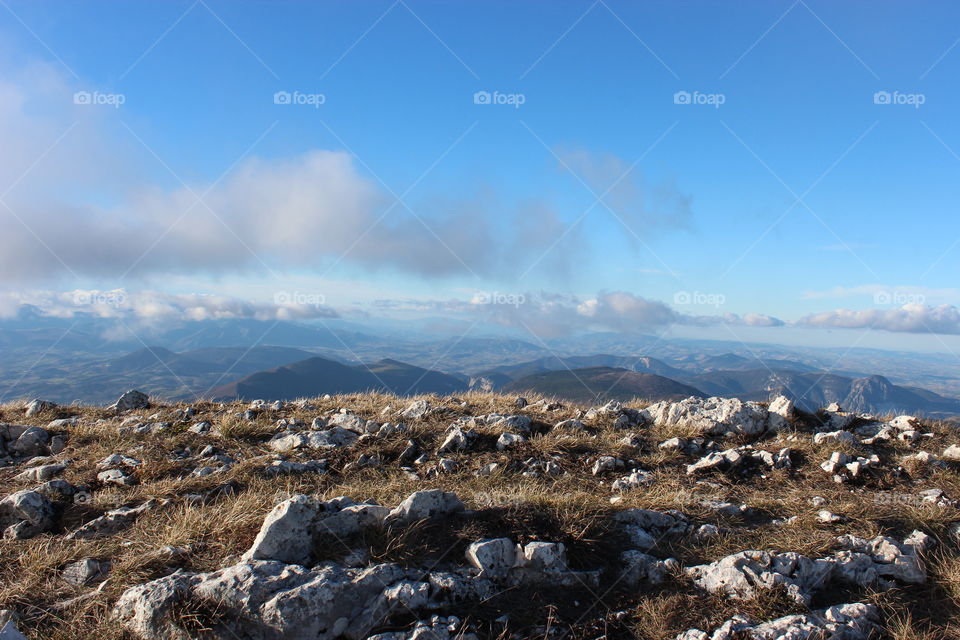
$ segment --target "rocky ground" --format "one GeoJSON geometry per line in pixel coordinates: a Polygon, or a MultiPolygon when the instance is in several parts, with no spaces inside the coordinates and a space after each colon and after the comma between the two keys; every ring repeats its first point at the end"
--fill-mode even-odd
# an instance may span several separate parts
{"type": "Polygon", "coordinates": [[[766,405],[719,399],[581,407],[493,394],[407,399],[376,395],[336,396],[289,403],[158,405],[130,391],[112,408],[64,407],[38,401],[0,406],[0,639],[264,639],[645,638],[669,640],[854,640],[859,638],[932,639],[960,636],[960,436],[952,426],[903,416],[858,416],[833,405],[814,415],[799,413],[782,397],[766,405]]]}

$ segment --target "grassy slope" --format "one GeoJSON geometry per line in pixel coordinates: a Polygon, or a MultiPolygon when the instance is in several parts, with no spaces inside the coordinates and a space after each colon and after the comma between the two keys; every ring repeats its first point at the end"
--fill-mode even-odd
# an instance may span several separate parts
{"type": "MultiPolygon", "coordinates": [[[[684,474],[685,457],[657,450],[657,443],[681,432],[659,428],[638,430],[643,445],[635,450],[619,442],[625,434],[600,421],[588,433],[548,432],[509,454],[495,451],[493,431],[486,434],[477,452],[452,456],[462,464],[456,473],[416,481],[402,473],[396,460],[411,436],[433,451],[455,416],[516,412],[511,396],[473,393],[430,400],[449,409],[449,414],[410,424],[414,432],[326,453],[333,473],[266,479],[259,471],[272,458],[264,445],[279,417],[311,418],[347,406],[365,417],[378,420],[384,407],[402,408],[410,400],[370,394],[315,400],[316,410],[267,413],[251,424],[233,417],[244,405],[198,404],[199,416],[216,423],[223,435],[200,436],[187,432],[187,422],[155,436],[117,435],[118,419],[103,410],[76,408],[25,420],[19,407],[0,406],[1,421],[44,425],[52,418],[79,412],[82,424],[70,429],[70,445],[59,457],[74,460],[63,478],[95,489],[93,505],[69,507],[62,519],[67,530],[108,509],[153,498],[167,501],[121,534],[99,541],[67,541],[61,531],[28,540],[0,543],[0,608],[13,608],[26,618],[21,627],[32,639],[71,640],[82,637],[115,640],[126,637],[107,616],[113,602],[126,588],[182,568],[199,572],[219,568],[250,545],[265,514],[280,500],[296,493],[313,493],[325,498],[342,495],[394,505],[414,490],[436,487],[454,491],[478,514],[473,518],[454,521],[437,530],[427,530],[365,541],[375,560],[419,564],[445,550],[457,556],[468,543],[483,537],[507,535],[522,543],[536,539],[566,542],[574,568],[615,567],[618,549],[609,518],[615,509],[638,507],[682,510],[695,520],[740,528],[738,533],[700,541],[682,539],[663,543],[653,552],[660,557],[675,556],[686,566],[752,547],[826,554],[836,536],[845,532],[869,538],[881,532],[901,536],[918,527],[941,541],[928,563],[932,584],[878,594],[843,594],[882,604],[890,636],[898,640],[957,638],[956,620],[960,612],[960,552],[944,531],[960,514],[956,509],[877,497],[937,487],[960,498],[960,475],[956,468],[933,470],[911,467],[911,477],[887,474],[860,488],[836,485],[816,466],[836,447],[814,446],[808,433],[785,433],[756,444],[770,450],[793,446],[804,461],[797,468],[741,479],[712,475],[708,485],[684,474]],[[607,453],[633,459],[654,472],[654,485],[625,494],[614,508],[609,483],[621,474],[590,475],[592,460],[607,453]],[[63,565],[84,557],[112,558],[115,566],[101,591],[67,585],[58,576],[63,565]],[[144,461],[132,488],[98,486],[96,462],[117,451],[144,461]],[[791,527],[762,523],[748,528],[744,522],[720,518],[700,503],[707,499],[746,503],[763,514],[798,518],[791,527]],[[172,451],[195,453],[210,443],[240,461],[226,474],[197,478],[188,477],[198,460],[173,458],[172,451]],[[515,465],[530,457],[555,459],[568,474],[557,478],[522,476],[515,465]],[[816,495],[827,499],[827,508],[848,518],[842,525],[821,525],[809,500],[816,495]],[[241,489],[200,504],[184,496],[207,492],[231,480],[241,489]],[[375,452],[385,460],[382,468],[343,470],[362,453],[375,452]],[[488,478],[473,473],[492,460],[501,463],[501,470],[488,478]],[[185,551],[173,557],[158,551],[169,544],[185,551]],[[87,598],[65,606],[64,601],[82,595],[87,598]]],[[[448,613],[471,616],[490,637],[509,637],[498,624],[484,622],[509,612],[512,631],[530,638],[532,625],[573,623],[574,631],[567,638],[637,637],[667,640],[689,627],[712,628],[738,610],[765,619],[796,611],[796,606],[774,593],[742,604],[700,593],[679,576],[661,588],[641,592],[607,591],[599,601],[588,594],[552,594],[554,607],[534,593],[512,593],[494,601],[448,613]]],[[[888,468],[918,448],[938,453],[959,437],[944,425],[933,425],[936,436],[912,447],[901,441],[879,450],[888,468]]],[[[524,411],[544,427],[577,415],[578,406],[547,413],[534,409],[524,411]]],[[[15,469],[0,469],[0,496],[33,485],[13,480],[15,469]]],[[[154,409],[171,421],[175,406],[154,409]]],[[[336,557],[340,549],[318,549],[318,555],[336,557]]],[[[289,456],[292,460],[320,456],[316,451],[289,456]]]]}

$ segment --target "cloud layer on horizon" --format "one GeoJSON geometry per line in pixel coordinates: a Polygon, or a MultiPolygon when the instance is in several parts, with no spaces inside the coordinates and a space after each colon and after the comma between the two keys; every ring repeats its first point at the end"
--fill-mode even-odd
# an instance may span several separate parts
{"type": "Polygon", "coordinates": [[[852,329],[872,329],[900,333],[960,334],[960,309],[953,305],[946,304],[935,306],[917,303],[910,303],[897,308],[856,310],[842,309],[808,315],[798,321],[799,325],[852,329]]]}

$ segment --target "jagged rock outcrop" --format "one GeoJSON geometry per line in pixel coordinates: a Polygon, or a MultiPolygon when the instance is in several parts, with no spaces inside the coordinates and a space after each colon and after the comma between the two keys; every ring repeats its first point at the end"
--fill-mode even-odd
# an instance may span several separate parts
{"type": "Polygon", "coordinates": [[[737,598],[750,598],[757,594],[757,590],[783,586],[791,597],[807,606],[813,594],[834,582],[884,588],[892,586],[897,582],[919,584],[927,579],[920,553],[928,542],[918,531],[902,543],[885,536],[867,540],[845,536],[837,540],[845,549],[828,558],[812,559],[796,552],[742,551],[708,564],[689,567],[686,573],[703,589],[737,598]]]}
{"type": "Polygon", "coordinates": [[[702,434],[715,436],[734,435],[757,436],[771,429],[779,428],[782,418],[779,414],[771,421],[771,412],[758,402],[744,402],[735,398],[703,398],[691,397],[678,402],[662,401],[647,407],[642,413],[651,422],[667,426],[684,426],[696,429],[702,434]]]}
{"type": "Polygon", "coordinates": [[[879,618],[879,611],[875,605],[859,603],[850,603],[837,605],[805,614],[790,615],[758,624],[745,615],[738,615],[724,623],[711,634],[697,629],[691,629],[678,635],[676,640],[868,640],[874,636],[879,618]]]}

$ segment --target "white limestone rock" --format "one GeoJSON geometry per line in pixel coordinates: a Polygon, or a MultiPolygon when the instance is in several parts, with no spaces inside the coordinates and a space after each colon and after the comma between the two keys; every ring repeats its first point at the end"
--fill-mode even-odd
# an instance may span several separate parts
{"type": "Polygon", "coordinates": [[[642,412],[652,422],[666,426],[687,426],[699,430],[701,434],[718,436],[735,435],[757,436],[768,430],[769,411],[757,402],[744,402],[735,398],[701,398],[691,397],[678,402],[663,401],[650,406],[642,412]]]}
{"type": "Polygon", "coordinates": [[[24,490],[13,493],[0,501],[0,530],[2,530],[4,539],[26,539],[51,530],[54,526],[54,508],[50,500],[37,491],[24,490]]]}
{"type": "Polygon", "coordinates": [[[386,520],[390,522],[409,523],[425,519],[434,518],[459,512],[464,510],[464,506],[455,493],[443,491],[439,489],[414,492],[399,505],[390,512],[386,520]]]}
{"type": "Polygon", "coordinates": [[[502,577],[511,569],[518,566],[518,554],[517,545],[511,540],[507,538],[500,538],[480,541],[471,544],[466,551],[466,558],[473,566],[480,570],[482,576],[497,577],[502,577]]]}
{"type": "Polygon", "coordinates": [[[148,395],[136,390],[131,390],[122,394],[114,404],[109,408],[118,412],[148,408],[150,405],[148,395]]]}

